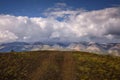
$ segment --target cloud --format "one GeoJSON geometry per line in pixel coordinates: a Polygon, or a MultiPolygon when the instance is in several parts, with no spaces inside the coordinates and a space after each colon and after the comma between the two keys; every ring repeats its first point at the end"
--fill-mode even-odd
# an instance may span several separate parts
{"type": "Polygon", "coordinates": [[[87,11],[82,9],[78,9],[74,10],[66,7],[66,4],[62,3],[59,3],[55,5],[65,7],[68,9],[62,9],[57,7],[53,8],[49,8],[44,14],[46,14],[46,18],[40,17],[34,17],[30,18],[26,16],[22,16],[4,15],[0,15],[0,42],[4,42],[23,41],[27,42],[42,41],[63,41],[61,42],[67,41],[74,42],[87,41],[106,42],[120,42],[120,13],[120,7],[107,8],[105,9],[99,10],[87,11]],[[59,20],[59,18],[62,18],[62,21],[59,20]],[[49,12],[49,14],[46,13],[49,12]]]}
{"type": "Polygon", "coordinates": [[[65,7],[68,6],[64,3],[56,3],[55,6],[58,7],[65,7]]]}
{"type": "Polygon", "coordinates": [[[16,37],[15,34],[12,33],[6,30],[7,31],[0,31],[0,40],[6,42],[13,41],[17,39],[17,35],[16,37]]]}
{"type": "Polygon", "coordinates": [[[51,17],[55,18],[60,17],[65,17],[70,15],[74,15],[78,13],[80,13],[86,10],[82,9],[72,10],[73,8],[64,3],[56,3],[55,6],[52,7],[47,9],[46,11],[45,9],[44,15],[48,16],[46,17],[51,17]]]}

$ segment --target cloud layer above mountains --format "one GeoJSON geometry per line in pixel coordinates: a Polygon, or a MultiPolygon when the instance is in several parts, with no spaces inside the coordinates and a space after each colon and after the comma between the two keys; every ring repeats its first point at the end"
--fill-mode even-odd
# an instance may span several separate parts
{"type": "Polygon", "coordinates": [[[120,7],[107,8],[105,9],[100,10],[88,11],[81,9],[74,10],[72,9],[59,8],[59,6],[67,7],[65,6],[67,5],[63,4],[58,3],[55,8],[50,8],[43,14],[47,16],[45,17],[32,17],[30,18],[26,16],[21,16],[5,15],[1,14],[0,17],[0,42],[6,42],[23,41],[27,42],[40,41],[63,41],[61,42],[67,41],[74,42],[87,41],[106,42],[120,42],[120,7]]]}

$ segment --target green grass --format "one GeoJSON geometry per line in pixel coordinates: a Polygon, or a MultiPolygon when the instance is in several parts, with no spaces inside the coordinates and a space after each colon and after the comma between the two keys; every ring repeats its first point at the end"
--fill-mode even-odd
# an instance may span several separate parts
{"type": "Polygon", "coordinates": [[[61,51],[60,51],[37,51],[33,52],[18,52],[4,53],[0,53],[0,80],[119,80],[120,78],[120,57],[118,57],[107,55],[99,55],[90,53],[82,52],[61,51]]]}

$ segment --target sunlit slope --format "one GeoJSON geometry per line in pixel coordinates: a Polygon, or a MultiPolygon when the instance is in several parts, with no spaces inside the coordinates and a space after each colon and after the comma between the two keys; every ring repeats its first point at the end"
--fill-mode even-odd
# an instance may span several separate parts
{"type": "Polygon", "coordinates": [[[6,53],[0,54],[0,80],[82,80],[80,79],[87,80],[105,80],[103,79],[110,80],[119,80],[120,78],[120,57],[111,56],[103,55],[99,55],[90,53],[80,52],[62,51],[38,51],[34,52],[23,52],[15,53],[17,52],[6,53]]]}

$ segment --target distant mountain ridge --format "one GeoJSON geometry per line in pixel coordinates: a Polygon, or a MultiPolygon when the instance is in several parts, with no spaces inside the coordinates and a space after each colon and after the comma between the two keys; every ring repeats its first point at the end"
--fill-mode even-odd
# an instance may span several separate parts
{"type": "Polygon", "coordinates": [[[103,43],[87,42],[71,42],[73,43],[65,42],[67,43],[59,42],[36,42],[32,43],[20,42],[14,42],[10,43],[6,43],[0,44],[0,52],[10,52],[12,50],[19,52],[22,51],[30,51],[45,50],[53,50],[68,51],[72,51],[70,50],[75,51],[81,51],[92,52],[102,54],[112,54],[117,56],[120,55],[120,43],[103,43]]]}

